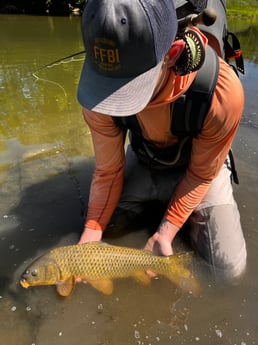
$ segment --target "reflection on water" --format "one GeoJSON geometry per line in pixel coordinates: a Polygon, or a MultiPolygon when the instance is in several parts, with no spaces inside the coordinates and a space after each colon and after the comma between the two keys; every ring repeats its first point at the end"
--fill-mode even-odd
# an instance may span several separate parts
{"type": "Polygon", "coordinates": [[[244,112],[242,119],[242,124],[248,125],[257,128],[258,126],[257,106],[258,90],[258,82],[257,84],[258,76],[257,68],[258,60],[258,25],[256,20],[249,22],[240,21],[235,19],[229,21],[229,26],[231,31],[236,33],[240,41],[243,54],[245,61],[245,76],[240,76],[245,92],[245,104],[246,104],[244,112]]]}
{"type": "MultiPolygon", "coordinates": [[[[258,29],[256,23],[231,21],[230,26],[231,30],[238,33],[244,53],[246,73],[241,79],[246,93],[246,104],[244,114],[235,146],[241,184],[236,192],[248,246],[249,261],[247,274],[239,286],[216,286],[210,278],[200,275],[203,290],[200,298],[194,298],[190,295],[184,294],[164,279],[154,280],[148,289],[130,280],[116,282],[114,294],[107,298],[88,286],[79,285],[71,297],[65,300],[56,295],[54,287],[42,287],[25,290],[18,286],[19,275],[32,259],[58,245],[76,242],[82,227],[89,191],[89,186],[94,164],[90,134],[81,116],[81,110],[76,98],[76,90],[83,59],[83,55],[44,69],[40,67],[83,49],[80,33],[80,17],[69,18],[1,15],[0,20],[1,59],[0,72],[0,211],[0,338],[3,343],[24,345],[81,344],[81,339],[87,337],[87,344],[137,345],[162,344],[226,344],[249,345],[257,342],[257,278],[256,264],[257,260],[257,166],[257,124],[258,70],[257,63],[258,29]]],[[[137,232],[122,233],[114,238],[106,234],[106,240],[111,243],[142,248],[148,235],[147,228],[137,232]]],[[[202,263],[196,261],[193,268],[197,274],[202,263]]],[[[186,248],[179,238],[177,249],[186,248]]]]}
{"type": "Polygon", "coordinates": [[[245,63],[245,68],[246,72],[244,77],[240,78],[242,79],[242,83],[245,91],[245,104],[246,104],[243,116],[241,121],[243,125],[244,124],[257,128],[258,126],[258,109],[257,105],[258,95],[258,77],[257,66],[253,62],[249,62],[247,59],[245,63]]]}
{"type": "Polygon", "coordinates": [[[249,21],[245,21],[234,18],[235,19],[229,20],[229,26],[230,30],[236,34],[239,38],[241,42],[241,48],[244,54],[244,58],[250,62],[252,62],[256,64],[258,63],[257,46],[258,40],[258,25],[257,20],[255,17],[254,20],[249,21]]]}
{"type": "Polygon", "coordinates": [[[50,144],[30,145],[26,146],[21,144],[16,138],[11,138],[13,139],[9,139],[5,142],[6,150],[0,154],[0,160],[1,164],[0,169],[8,169],[14,164],[18,164],[22,162],[39,159],[45,156],[49,156],[52,152],[57,153],[61,145],[59,144],[50,144]]]}
{"type": "Polygon", "coordinates": [[[0,151],[5,149],[4,140],[15,138],[23,145],[32,145],[37,144],[63,142],[65,146],[78,152],[78,148],[85,146],[88,154],[91,150],[91,144],[87,145],[87,131],[81,117],[81,111],[76,99],[76,88],[84,56],[79,56],[75,59],[69,60],[45,69],[40,69],[40,67],[60,58],[82,50],[82,43],[80,37],[80,18],[76,17],[67,18],[12,16],[1,15],[0,19],[1,42],[0,91],[1,110],[0,127],[0,151]],[[78,138],[75,145],[74,137],[78,138]],[[78,143],[80,137],[82,142],[78,143]]]}

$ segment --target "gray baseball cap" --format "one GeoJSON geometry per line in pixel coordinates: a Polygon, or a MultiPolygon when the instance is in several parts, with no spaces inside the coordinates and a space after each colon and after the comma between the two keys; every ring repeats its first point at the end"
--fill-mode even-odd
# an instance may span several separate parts
{"type": "Polygon", "coordinates": [[[177,18],[173,0],[87,0],[82,17],[82,34],[86,55],[80,78],[78,89],[78,100],[82,106],[94,111],[113,116],[121,116],[132,115],[142,110],[150,100],[156,85],[164,58],[169,50],[177,32],[177,18]]]}

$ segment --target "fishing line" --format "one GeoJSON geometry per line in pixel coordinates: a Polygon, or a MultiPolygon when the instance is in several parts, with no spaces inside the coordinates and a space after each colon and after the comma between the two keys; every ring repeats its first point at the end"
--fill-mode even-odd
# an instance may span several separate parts
{"type": "Polygon", "coordinates": [[[65,97],[67,98],[67,94],[64,88],[60,83],[44,78],[38,76],[38,72],[42,71],[44,69],[48,68],[52,68],[62,64],[65,64],[73,62],[83,61],[85,57],[77,59],[75,57],[84,53],[85,53],[85,50],[67,56],[60,59],[54,61],[45,65],[44,65],[33,72],[32,71],[32,76],[36,79],[35,82],[35,83],[39,81],[47,82],[56,86],[60,88],[62,91],[65,97]]]}
{"type": "Polygon", "coordinates": [[[45,65],[44,65],[32,73],[35,74],[41,70],[47,68],[51,67],[56,66],[63,63],[70,63],[72,61],[81,61],[84,59],[74,59],[74,57],[82,54],[85,53],[85,50],[78,52],[59,59],[45,65]],[[64,61],[68,59],[70,59],[70,60],[66,62],[64,61]]]}

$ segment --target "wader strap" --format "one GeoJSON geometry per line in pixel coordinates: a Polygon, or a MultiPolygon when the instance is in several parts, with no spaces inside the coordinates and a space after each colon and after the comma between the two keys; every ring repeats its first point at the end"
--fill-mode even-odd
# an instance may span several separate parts
{"type": "Polygon", "coordinates": [[[136,115],[120,117],[113,117],[114,123],[123,130],[125,134],[128,129],[130,132],[130,141],[133,149],[139,158],[143,158],[145,161],[158,168],[169,168],[188,164],[185,159],[189,159],[189,155],[191,150],[191,143],[192,137],[198,134],[201,130],[204,121],[210,107],[215,87],[217,82],[219,66],[217,55],[213,49],[208,46],[204,63],[202,67],[198,72],[196,77],[186,94],[173,104],[171,106],[171,112],[173,108],[171,125],[170,129],[172,133],[180,138],[178,147],[165,149],[160,150],[149,143],[143,138],[141,129],[137,119],[136,115]]]}
{"type": "Polygon", "coordinates": [[[225,50],[226,60],[228,63],[230,59],[235,59],[237,71],[235,70],[237,75],[238,75],[237,70],[238,71],[243,74],[245,73],[244,68],[244,64],[241,47],[240,48],[240,43],[238,39],[234,33],[230,32],[228,32],[228,36],[226,40],[225,41],[225,50]],[[231,38],[232,44],[232,46],[229,42],[229,37],[231,38]]]}
{"type": "Polygon", "coordinates": [[[239,184],[239,180],[236,168],[234,159],[232,150],[231,148],[228,154],[230,163],[230,168],[232,175],[233,181],[237,184],[239,184]]]}
{"type": "MultiPolygon", "coordinates": [[[[172,118],[171,127],[171,133],[179,137],[194,136],[200,132],[206,116],[209,110],[216,85],[218,77],[219,68],[219,64],[217,55],[212,48],[208,46],[204,63],[200,70],[198,71],[195,79],[186,93],[173,103],[171,103],[172,118]]],[[[135,114],[130,116],[118,117],[113,117],[114,123],[125,131],[129,130],[134,134],[140,137],[143,135],[139,124],[135,114]]]]}
{"type": "Polygon", "coordinates": [[[179,136],[195,136],[200,132],[207,114],[209,110],[215,88],[217,83],[219,68],[218,56],[212,48],[208,46],[204,63],[200,70],[198,72],[196,77],[188,91],[172,104],[172,115],[171,130],[172,134],[179,136]]]}
{"type": "Polygon", "coordinates": [[[126,116],[120,117],[114,116],[112,117],[113,121],[117,126],[125,131],[129,130],[133,133],[141,137],[142,137],[142,131],[138,122],[136,115],[129,115],[131,116],[126,116]]]}

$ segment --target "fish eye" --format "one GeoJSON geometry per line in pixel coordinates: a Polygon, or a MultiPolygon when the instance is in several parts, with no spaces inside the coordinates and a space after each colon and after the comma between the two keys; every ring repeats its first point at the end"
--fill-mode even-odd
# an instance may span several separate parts
{"type": "Polygon", "coordinates": [[[36,277],[38,275],[38,271],[35,269],[31,271],[31,275],[34,277],[36,277]]]}

